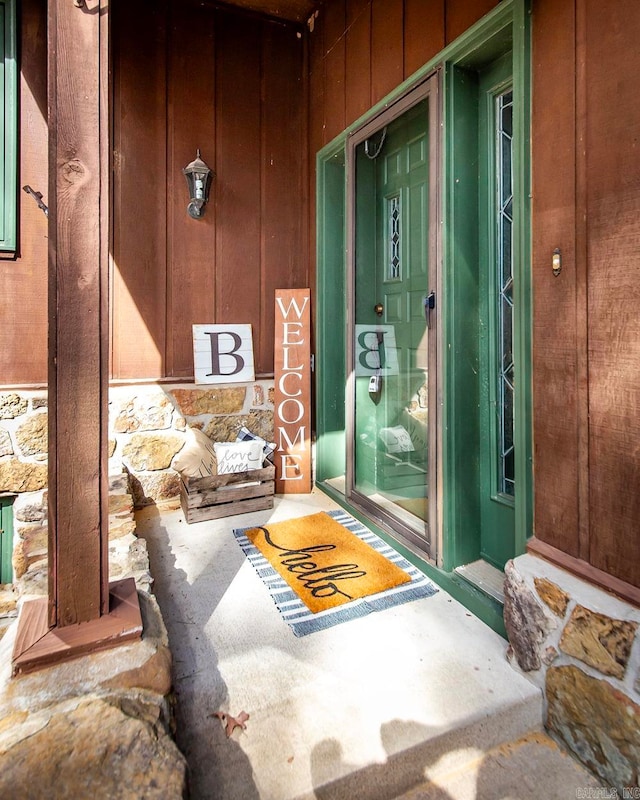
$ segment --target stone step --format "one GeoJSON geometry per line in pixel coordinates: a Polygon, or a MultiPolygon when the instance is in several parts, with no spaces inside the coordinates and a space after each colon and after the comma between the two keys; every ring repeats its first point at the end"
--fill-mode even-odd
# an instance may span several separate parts
{"type": "Polygon", "coordinates": [[[395,800],[489,800],[565,800],[578,797],[614,797],[613,790],[603,784],[545,733],[534,732],[517,740],[505,743],[453,770],[431,772],[423,784],[399,796],[395,800]]]}

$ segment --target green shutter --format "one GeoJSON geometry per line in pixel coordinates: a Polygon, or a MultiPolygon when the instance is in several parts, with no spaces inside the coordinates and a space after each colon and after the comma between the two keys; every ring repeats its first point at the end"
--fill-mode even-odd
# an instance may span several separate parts
{"type": "Polygon", "coordinates": [[[14,497],[0,497],[0,584],[7,584],[12,582],[13,578],[12,556],[13,552],[13,503],[14,497]]]}
{"type": "Polygon", "coordinates": [[[17,245],[17,80],[15,0],[0,0],[0,104],[2,111],[0,122],[0,146],[3,156],[0,162],[0,251],[14,251],[17,245]]]}

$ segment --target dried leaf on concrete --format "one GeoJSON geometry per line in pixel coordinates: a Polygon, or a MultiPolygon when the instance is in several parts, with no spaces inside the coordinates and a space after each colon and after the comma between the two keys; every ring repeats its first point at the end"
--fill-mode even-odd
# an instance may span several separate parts
{"type": "Polygon", "coordinates": [[[221,711],[217,711],[212,716],[216,717],[222,720],[222,721],[225,726],[225,732],[228,739],[231,736],[234,730],[238,727],[243,730],[246,730],[246,722],[249,718],[249,714],[243,711],[240,712],[236,717],[221,711]]]}

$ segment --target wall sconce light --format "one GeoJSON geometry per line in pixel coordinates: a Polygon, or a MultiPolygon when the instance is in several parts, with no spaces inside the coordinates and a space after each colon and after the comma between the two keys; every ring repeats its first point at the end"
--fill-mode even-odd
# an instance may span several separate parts
{"type": "Polygon", "coordinates": [[[207,165],[201,158],[199,149],[198,148],[196,158],[191,162],[182,170],[188,186],[190,201],[187,207],[188,215],[196,220],[204,214],[204,205],[208,202],[210,185],[214,174],[207,165]]]}

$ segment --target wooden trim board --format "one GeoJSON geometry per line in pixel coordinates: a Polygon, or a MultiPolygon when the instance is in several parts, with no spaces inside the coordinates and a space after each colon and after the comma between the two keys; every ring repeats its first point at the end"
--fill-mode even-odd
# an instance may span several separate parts
{"type": "Polygon", "coordinates": [[[572,573],[578,577],[616,595],[621,599],[640,607],[640,589],[601,570],[578,558],[572,556],[532,536],[527,545],[527,551],[531,554],[538,556],[572,573]]]}

